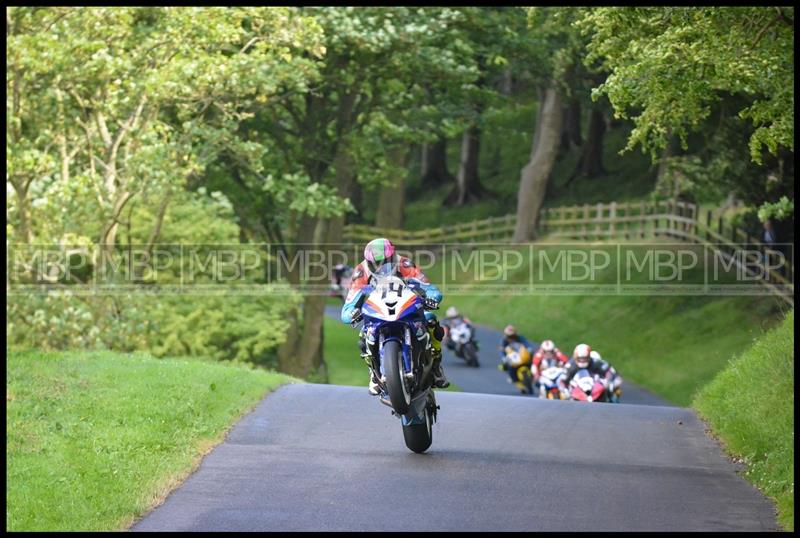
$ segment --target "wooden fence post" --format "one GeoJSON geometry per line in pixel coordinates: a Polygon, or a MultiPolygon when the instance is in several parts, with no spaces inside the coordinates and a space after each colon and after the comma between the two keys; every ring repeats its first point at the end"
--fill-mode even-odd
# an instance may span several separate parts
{"type": "Polygon", "coordinates": [[[644,239],[645,237],[647,225],[646,215],[646,211],[647,211],[645,202],[640,202],[640,212],[641,220],[640,227],[641,225],[640,234],[640,238],[644,239]]]}
{"type": "Polygon", "coordinates": [[[616,202],[612,201],[609,205],[609,226],[608,230],[609,232],[609,237],[613,237],[615,233],[616,206],[616,202]]]}

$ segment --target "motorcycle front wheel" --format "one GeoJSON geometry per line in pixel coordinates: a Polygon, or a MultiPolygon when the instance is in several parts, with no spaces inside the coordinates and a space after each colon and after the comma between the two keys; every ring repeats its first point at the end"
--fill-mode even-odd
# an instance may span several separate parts
{"type": "Polygon", "coordinates": [[[404,369],[402,364],[403,358],[399,343],[396,341],[392,340],[385,343],[383,348],[384,358],[384,367],[386,378],[386,383],[390,401],[394,410],[399,414],[402,415],[407,413],[411,402],[411,392],[407,382],[404,378],[403,373],[404,369]]]}
{"type": "Polygon", "coordinates": [[[472,367],[476,367],[476,368],[480,366],[478,360],[477,353],[474,346],[469,343],[465,348],[465,355],[467,359],[467,364],[472,367]]]}
{"type": "Polygon", "coordinates": [[[425,408],[423,415],[423,423],[407,425],[403,426],[403,432],[405,443],[408,448],[416,453],[423,453],[432,445],[432,427],[433,419],[430,405],[425,408]]]}

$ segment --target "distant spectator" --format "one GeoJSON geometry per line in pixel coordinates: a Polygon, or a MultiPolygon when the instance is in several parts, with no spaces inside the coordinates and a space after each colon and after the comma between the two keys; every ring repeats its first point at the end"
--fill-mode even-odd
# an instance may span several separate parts
{"type": "MultiPolygon", "coordinates": [[[[765,263],[770,266],[773,266],[779,262],[781,258],[780,254],[784,255],[782,247],[778,243],[778,237],[774,229],[772,221],[769,219],[765,219],[763,223],[764,231],[762,237],[762,241],[766,248],[764,253],[765,259],[765,263]]],[[[777,270],[780,275],[785,276],[785,263],[781,263],[777,270]]]]}
{"type": "Polygon", "coordinates": [[[775,234],[772,223],[770,219],[766,219],[763,224],[764,230],[762,241],[765,245],[771,248],[777,243],[776,235],[775,234]]]}

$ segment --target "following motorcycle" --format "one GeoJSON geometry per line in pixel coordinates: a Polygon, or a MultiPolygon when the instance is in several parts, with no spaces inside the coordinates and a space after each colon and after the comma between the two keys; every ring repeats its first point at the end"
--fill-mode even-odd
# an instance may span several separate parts
{"type": "Polygon", "coordinates": [[[565,369],[561,366],[558,360],[553,358],[543,360],[540,364],[540,374],[538,379],[539,397],[549,399],[556,399],[558,400],[565,399],[562,394],[558,382],[559,378],[565,373],[565,369]]]}
{"type": "Polygon", "coordinates": [[[473,367],[479,367],[477,349],[477,343],[474,339],[474,332],[472,327],[462,319],[460,323],[450,329],[448,333],[448,337],[452,344],[452,348],[456,356],[462,359],[466,360],[467,365],[473,367]]]}
{"type": "Polygon", "coordinates": [[[599,376],[593,375],[586,369],[581,369],[575,375],[570,382],[570,393],[571,399],[575,401],[598,402],[608,402],[606,385],[599,376]]]}
{"type": "Polygon", "coordinates": [[[524,345],[520,342],[510,342],[504,349],[505,357],[504,362],[498,368],[510,371],[510,376],[516,386],[519,390],[521,394],[533,394],[531,366],[532,360],[532,355],[524,345]]]}

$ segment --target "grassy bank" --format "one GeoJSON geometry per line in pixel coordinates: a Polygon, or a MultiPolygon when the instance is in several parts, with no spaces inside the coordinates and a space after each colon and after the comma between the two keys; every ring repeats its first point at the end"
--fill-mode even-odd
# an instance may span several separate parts
{"type": "Polygon", "coordinates": [[[128,355],[108,352],[78,353],[7,352],[7,530],[117,530],[126,528],[182,481],[239,417],[253,407],[267,392],[293,379],[281,374],[204,361],[171,359],[158,360],[144,354],[128,355]]]}
{"type": "Polygon", "coordinates": [[[779,512],[779,522],[788,530],[794,530],[794,318],[792,310],[779,327],[760,337],[754,345],[730,361],[722,372],[697,394],[693,404],[703,418],[709,422],[714,432],[723,442],[728,453],[744,460],[747,466],[746,478],[766,494],[775,499],[779,512]]]}

